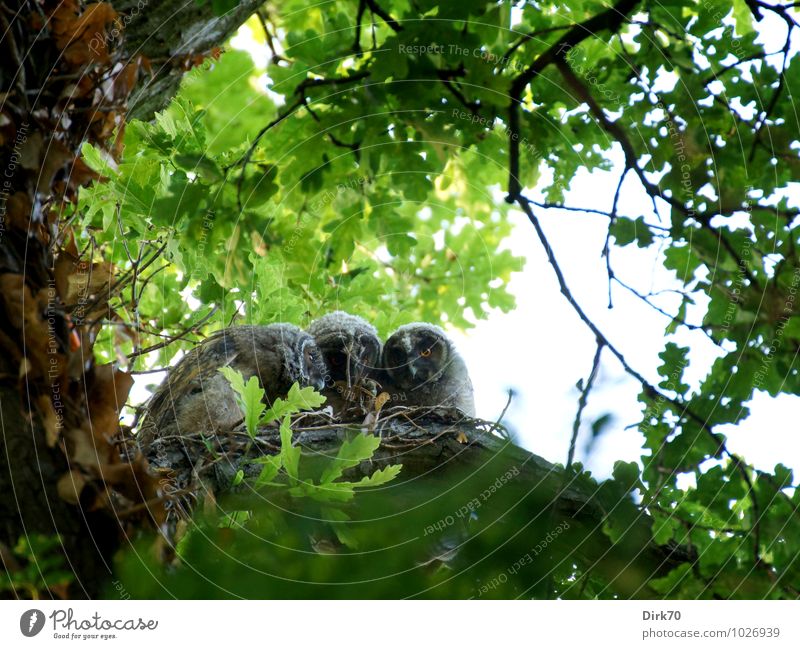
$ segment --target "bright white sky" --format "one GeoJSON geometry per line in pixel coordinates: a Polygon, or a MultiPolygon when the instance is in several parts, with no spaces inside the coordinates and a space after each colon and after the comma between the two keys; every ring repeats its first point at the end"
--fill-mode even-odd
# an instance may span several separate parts
{"type": "MultiPolygon", "coordinates": [[[[524,271],[514,274],[509,288],[517,300],[517,308],[509,314],[495,313],[466,334],[451,332],[472,373],[478,415],[489,420],[498,417],[506,402],[508,387],[517,392],[505,419],[521,445],[551,461],[565,462],[579,394],[574,384],[588,375],[595,348],[594,337],[561,295],[554,275],[531,225],[520,212],[513,212],[514,232],[507,245],[511,251],[528,259],[524,271]]],[[[616,284],[613,288],[614,309],[607,309],[607,273],[601,254],[608,224],[603,216],[561,211],[539,211],[539,216],[575,298],[610,341],[638,371],[656,385],[667,319],[616,284]]],[[[642,438],[634,426],[640,420],[639,385],[625,373],[607,349],[585,412],[576,457],[599,477],[609,476],[615,460],[640,461],[642,438]],[[613,413],[613,421],[587,454],[588,423],[606,413],[613,413]]],[[[793,421],[800,409],[800,398],[785,396],[775,399],[759,393],[750,405],[752,414],[742,425],[726,428],[730,448],[760,468],[771,470],[778,461],[800,471],[800,441],[793,421]]],[[[623,250],[612,250],[612,263],[617,276],[646,294],[650,289],[681,288],[678,282],[662,268],[653,249],[639,251],[634,244],[623,250]]],[[[622,165],[619,156],[612,172],[578,173],[566,198],[567,205],[610,210],[622,165]]],[[[718,352],[701,333],[683,332],[671,339],[692,349],[687,375],[694,386],[704,375],[718,352]]],[[[619,214],[653,220],[651,203],[630,173],[621,195],[619,214]]],[[[253,40],[248,28],[243,26],[233,44],[249,51],[260,64],[269,54],[253,40]]],[[[772,43],[783,43],[786,27],[768,17],[760,29],[772,43]]],[[[143,384],[160,381],[160,375],[145,376],[135,386],[133,400],[142,400],[143,384]]],[[[677,302],[667,299],[660,305],[673,313],[677,302]]]]}

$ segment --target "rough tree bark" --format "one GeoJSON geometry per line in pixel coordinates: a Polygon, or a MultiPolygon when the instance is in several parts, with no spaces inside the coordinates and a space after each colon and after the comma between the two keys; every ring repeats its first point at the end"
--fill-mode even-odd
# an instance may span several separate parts
{"type": "Polygon", "coordinates": [[[120,397],[119,382],[129,380],[100,370],[91,359],[91,345],[97,327],[82,320],[68,298],[77,273],[86,273],[84,301],[91,301],[103,286],[90,278],[95,267],[81,265],[65,231],[63,208],[90,177],[80,160],[80,147],[85,140],[106,148],[114,130],[122,125],[129,106],[133,115],[147,118],[169,101],[183,73],[212,48],[221,44],[252,12],[259,2],[246,0],[224,16],[214,16],[210,3],[199,5],[193,0],[129,0],[92,4],[74,0],[46,2],[26,1],[5,3],[0,10],[0,46],[4,59],[0,82],[0,432],[0,560],[10,563],[10,550],[20,538],[37,533],[60,534],[68,564],[77,577],[69,592],[76,597],[97,595],[110,574],[110,558],[120,542],[119,526],[108,506],[100,506],[109,457],[87,470],[88,456],[110,452],[105,443],[116,407],[102,408],[97,405],[109,391],[120,397]],[[113,80],[112,91],[94,92],[107,79],[113,80]],[[93,490],[82,488],[84,479],[92,479],[100,485],[93,490]]]}

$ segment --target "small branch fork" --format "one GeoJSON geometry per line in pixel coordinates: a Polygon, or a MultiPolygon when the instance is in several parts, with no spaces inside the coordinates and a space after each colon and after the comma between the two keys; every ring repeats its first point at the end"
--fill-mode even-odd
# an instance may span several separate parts
{"type": "Polygon", "coordinates": [[[239,209],[242,210],[241,192],[247,166],[251,163],[253,155],[261,139],[273,128],[290,116],[299,108],[303,106],[310,110],[308,106],[308,99],[305,93],[309,90],[320,87],[354,83],[369,76],[369,71],[363,71],[344,77],[331,77],[315,79],[310,78],[303,81],[296,87],[293,93],[295,98],[277,117],[261,128],[244,154],[236,161],[224,168],[226,172],[237,166],[242,168],[237,183],[237,201],[239,209]]]}
{"type": "Polygon", "coordinates": [[[638,0],[619,0],[615,5],[582,23],[575,25],[557,42],[535,59],[533,63],[520,73],[512,82],[510,90],[509,121],[509,189],[506,201],[511,204],[515,202],[522,189],[519,182],[520,174],[519,166],[520,154],[520,107],[524,90],[533,79],[551,64],[566,60],[566,53],[587,38],[607,29],[616,29],[627,20],[627,16],[638,3],[638,0]]]}
{"type": "Polygon", "coordinates": [[[569,447],[566,468],[568,471],[573,463],[575,454],[577,438],[580,430],[582,415],[587,403],[589,394],[590,393],[599,370],[600,361],[602,350],[605,344],[602,340],[596,339],[597,346],[590,372],[585,382],[582,386],[580,396],[578,402],[578,407],[573,425],[572,434],[569,447]]]}

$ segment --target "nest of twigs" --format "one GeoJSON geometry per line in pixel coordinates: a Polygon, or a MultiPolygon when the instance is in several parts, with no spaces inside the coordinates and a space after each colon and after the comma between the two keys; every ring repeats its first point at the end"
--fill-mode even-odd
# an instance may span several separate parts
{"type": "MultiPolygon", "coordinates": [[[[169,519],[188,518],[197,505],[209,497],[213,500],[232,490],[235,476],[242,470],[245,479],[257,477],[262,467],[252,460],[280,452],[280,425],[276,422],[259,428],[257,436],[250,437],[243,423],[231,431],[212,435],[189,432],[158,436],[146,447],[140,449],[135,435],[130,433],[120,441],[130,456],[140,452],[146,457],[151,471],[157,478],[169,519]]],[[[428,445],[445,443],[463,446],[476,439],[488,437],[507,438],[508,434],[500,423],[467,417],[457,410],[445,408],[393,406],[382,410],[378,418],[370,414],[361,422],[340,422],[331,416],[328,410],[308,411],[292,416],[293,442],[310,454],[334,456],[338,448],[345,439],[359,433],[379,435],[381,444],[371,462],[370,473],[376,466],[407,462],[418,451],[428,445]]]]}

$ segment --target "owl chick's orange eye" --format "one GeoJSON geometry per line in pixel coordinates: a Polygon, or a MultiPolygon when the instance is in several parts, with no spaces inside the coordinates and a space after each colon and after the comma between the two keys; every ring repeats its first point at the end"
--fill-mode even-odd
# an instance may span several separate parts
{"type": "Polygon", "coordinates": [[[429,357],[431,354],[431,349],[425,349],[419,354],[423,357],[429,357]]]}

